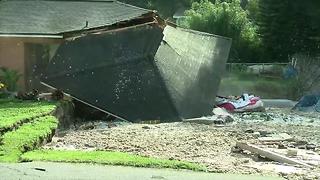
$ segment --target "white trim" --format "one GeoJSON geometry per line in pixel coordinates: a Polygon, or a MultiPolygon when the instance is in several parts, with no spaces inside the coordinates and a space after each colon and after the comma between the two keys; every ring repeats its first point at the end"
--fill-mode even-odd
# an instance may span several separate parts
{"type": "Polygon", "coordinates": [[[63,36],[61,35],[36,35],[20,34],[0,34],[0,37],[16,38],[44,38],[59,39],[63,39],[63,36]]]}

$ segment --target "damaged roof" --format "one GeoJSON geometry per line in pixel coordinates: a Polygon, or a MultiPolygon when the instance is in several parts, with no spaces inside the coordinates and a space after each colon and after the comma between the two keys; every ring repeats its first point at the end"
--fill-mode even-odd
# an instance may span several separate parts
{"type": "Polygon", "coordinates": [[[108,26],[112,25],[116,23],[134,19],[145,14],[152,12],[151,10],[143,9],[116,1],[108,0],[65,1],[57,0],[30,0],[26,1],[18,0],[12,0],[8,1],[0,1],[0,34],[37,34],[54,35],[63,34],[63,33],[108,26]]]}
{"type": "Polygon", "coordinates": [[[180,28],[168,25],[163,29],[158,26],[143,26],[127,28],[119,31],[96,34],[91,34],[68,41],[62,43],[51,60],[45,73],[40,77],[42,84],[59,89],[84,103],[119,118],[134,122],[138,122],[142,120],[151,120],[172,121],[199,117],[211,114],[223,70],[226,63],[231,45],[231,39],[216,36],[209,34],[180,28]]]}

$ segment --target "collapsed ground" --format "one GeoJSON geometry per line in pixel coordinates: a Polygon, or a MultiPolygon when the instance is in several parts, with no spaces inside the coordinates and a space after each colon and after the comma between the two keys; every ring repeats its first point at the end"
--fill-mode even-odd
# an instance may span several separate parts
{"type": "Polygon", "coordinates": [[[58,126],[58,119],[52,114],[57,114],[56,107],[60,107],[62,102],[58,103],[42,101],[23,101],[15,99],[0,99],[0,163],[5,163],[9,162],[14,163],[28,161],[49,161],[64,162],[87,163],[96,163],[112,165],[119,165],[145,167],[187,169],[201,171],[205,170],[205,167],[192,163],[180,161],[163,159],[151,158],[119,152],[93,151],[95,152],[71,151],[37,150],[48,141],[50,141],[58,126]]]}
{"type": "MultiPolygon", "coordinates": [[[[207,167],[208,171],[215,172],[223,172],[253,174],[273,175],[278,174],[277,170],[268,169],[268,164],[279,164],[273,162],[261,163],[267,166],[264,168],[257,168],[261,162],[255,162],[251,156],[246,154],[231,152],[237,141],[250,143],[254,144],[258,142],[257,137],[260,134],[277,133],[287,133],[293,137],[293,141],[287,143],[294,143],[298,142],[308,144],[312,144],[318,146],[320,143],[319,114],[305,114],[293,112],[287,109],[267,109],[268,112],[235,114],[235,122],[222,126],[194,124],[180,122],[164,124],[146,124],[114,123],[110,129],[110,123],[102,122],[93,122],[82,124],[74,130],[64,132],[53,138],[53,141],[44,148],[51,149],[86,150],[86,151],[95,150],[128,152],[134,154],[150,157],[155,157],[176,160],[181,160],[203,164],[207,167]],[[251,132],[259,132],[258,134],[251,132]],[[92,130],[85,130],[89,128],[92,130]]],[[[290,172],[281,172],[281,176],[296,177],[308,176],[315,177],[319,177],[320,169],[315,169],[308,173],[308,170],[303,168],[290,172]]],[[[319,149],[315,148],[315,153],[319,153],[319,149]]]]}
{"type": "Polygon", "coordinates": [[[55,117],[51,115],[55,108],[55,103],[41,102],[24,101],[9,99],[0,99],[0,162],[17,162],[20,160],[20,156],[25,152],[33,149],[40,146],[48,139],[53,136],[54,132],[58,125],[58,121],[55,117]]]}
{"type": "Polygon", "coordinates": [[[305,177],[312,179],[320,177],[320,169],[316,168],[311,170],[292,166],[282,166],[278,163],[254,157],[251,154],[235,151],[234,147],[237,142],[244,142],[254,144],[260,143],[257,138],[266,134],[273,134],[286,133],[292,136],[293,140],[280,142],[288,145],[311,146],[315,150],[311,153],[319,154],[320,135],[319,130],[319,114],[301,113],[294,112],[287,109],[269,109],[265,112],[234,114],[235,122],[223,125],[204,125],[181,122],[162,124],[134,124],[119,121],[109,122],[92,122],[79,124],[67,131],[59,131],[53,138],[51,142],[40,148],[53,134],[58,124],[57,119],[51,115],[57,104],[44,102],[10,101],[0,101],[1,122],[0,127],[0,162],[43,161],[76,162],[85,162],[118,165],[124,165],[150,167],[161,167],[198,170],[207,170],[211,172],[220,172],[269,175],[279,175],[293,179],[305,177]],[[38,148],[41,150],[31,151],[38,148]]]}

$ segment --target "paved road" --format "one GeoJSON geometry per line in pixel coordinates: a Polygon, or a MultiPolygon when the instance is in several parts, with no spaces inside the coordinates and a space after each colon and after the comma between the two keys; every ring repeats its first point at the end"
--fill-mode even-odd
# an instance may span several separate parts
{"type": "Polygon", "coordinates": [[[79,179],[87,180],[91,179],[122,180],[181,180],[211,180],[215,179],[222,180],[220,179],[231,180],[236,179],[251,180],[249,179],[256,180],[277,179],[274,177],[262,177],[242,175],[219,174],[199,172],[165,169],[136,168],[131,167],[109,166],[82,164],[51,163],[41,162],[33,162],[29,163],[9,164],[0,164],[0,179],[7,180],[11,180],[21,179],[25,180],[34,179],[52,179],[56,180],[61,179],[79,179]]]}
{"type": "Polygon", "coordinates": [[[298,102],[286,99],[262,99],[263,102],[265,107],[269,107],[284,108],[293,108],[298,102]]]}

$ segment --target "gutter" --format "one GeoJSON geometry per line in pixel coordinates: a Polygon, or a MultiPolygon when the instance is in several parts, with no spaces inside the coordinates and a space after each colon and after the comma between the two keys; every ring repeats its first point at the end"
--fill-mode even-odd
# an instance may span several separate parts
{"type": "Polygon", "coordinates": [[[13,38],[43,38],[58,39],[63,39],[63,36],[61,35],[49,35],[33,34],[0,34],[0,37],[13,38]]]}

